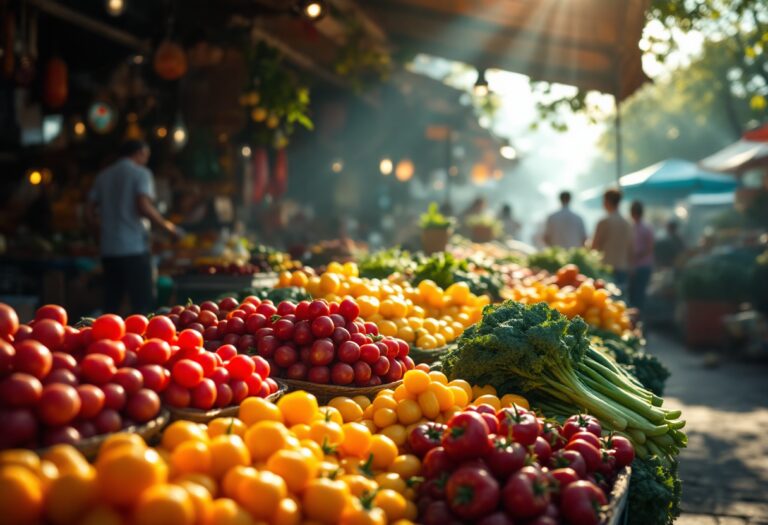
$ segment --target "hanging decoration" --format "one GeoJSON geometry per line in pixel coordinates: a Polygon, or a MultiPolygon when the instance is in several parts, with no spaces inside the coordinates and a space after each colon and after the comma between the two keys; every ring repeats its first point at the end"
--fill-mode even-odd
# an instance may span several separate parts
{"type": "Polygon", "coordinates": [[[154,70],[159,77],[165,80],[175,80],[183,76],[187,70],[187,58],[184,49],[178,44],[166,38],[159,46],[155,53],[153,64],[154,70]]]}
{"type": "Polygon", "coordinates": [[[117,122],[117,113],[115,108],[109,103],[102,101],[95,101],[90,106],[87,113],[87,121],[93,131],[98,134],[107,134],[113,130],[117,122]]]}
{"type": "Polygon", "coordinates": [[[295,75],[282,64],[282,58],[278,51],[262,42],[246,48],[246,57],[248,69],[248,82],[247,87],[240,97],[240,103],[247,112],[249,124],[246,130],[248,142],[273,146],[277,148],[285,147],[297,124],[309,130],[313,129],[313,123],[309,116],[309,89],[300,85],[295,75]]]}
{"type": "Polygon", "coordinates": [[[346,36],[344,45],[339,48],[334,67],[336,73],[348,79],[354,91],[363,92],[367,86],[385,81],[390,75],[392,68],[392,62],[389,53],[377,42],[371,39],[368,33],[356,18],[344,20],[346,36]]]}
{"type": "Polygon", "coordinates": [[[287,154],[285,148],[278,148],[275,154],[274,166],[270,188],[270,193],[276,200],[284,194],[287,189],[288,176],[287,169],[287,154]]]}
{"type": "Polygon", "coordinates": [[[413,163],[410,159],[403,159],[397,163],[395,170],[395,176],[397,180],[402,182],[406,182],[412,178],[415,171],[415,167],[413,163]]]}
{"type": "Polygon", "coordinates": [[[257,203],[261,201],[265,195],[269,181],[269,170],[268,153],[266,147],[257,147],[253,150],[251,159],[252,187],[252,202],[257,203]]]}
{"type": "Polygon", "coordinates": [[[138,119],[138,115],[135,113],[129,113],[126,117],[127,125],[124,138],[126,140],[143,140],[145,135],[139,124],[138,119]]]}
{"type": "Polygon", "coordinates": [[[61,58],[53,58],[48,61],[45,68],[43,87],[43,101],[50,109],[57,109],[64,105],[68,97],[68,71],[66,63],[61,58]]]}

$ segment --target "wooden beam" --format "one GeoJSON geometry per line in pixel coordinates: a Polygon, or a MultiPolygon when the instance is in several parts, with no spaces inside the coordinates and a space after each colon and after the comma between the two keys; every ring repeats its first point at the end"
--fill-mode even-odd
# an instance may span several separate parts
{"type": "Polygon", "coordinates": [[[50,15],[92,32],[100,35],[105,38],[121,44],[145,54],[151,53],[152,49],[148,40],[143,40],[129,33],[82,14],[57,2],[50,0],[28,0],[29,4],[50,15]]]}

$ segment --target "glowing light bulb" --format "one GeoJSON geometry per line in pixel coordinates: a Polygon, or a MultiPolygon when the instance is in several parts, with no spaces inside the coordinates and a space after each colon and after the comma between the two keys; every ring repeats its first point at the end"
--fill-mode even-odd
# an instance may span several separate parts
{"type": "Polygon", "coordinates": [[[391,174],[394,168],[392,160],[389,158],[383,158],[380,162],[379,168],[382,175],[387,176],[391,174]]]}

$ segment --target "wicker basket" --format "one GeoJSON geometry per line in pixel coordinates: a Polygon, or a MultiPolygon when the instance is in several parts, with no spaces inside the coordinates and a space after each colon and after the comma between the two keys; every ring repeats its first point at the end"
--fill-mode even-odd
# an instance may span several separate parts
{"type": "MultiPolygon", "coordinates": [[[[205,410],[190,408],[186,408],[166,407],[170,414],[171,421],[184,420],[199,423],[207,423],[216,418],[237,417],[239,410],[239,404],[231,406],[209,410],[205,410]]],[[[282,382],[278,382],[279,388],[274,394],[269,395],[266,399],[271,402],[275,402],[288,390],[282,382]]]]}
{"type": "Polygon", "coordinates": [[[618,525],[625,522],[624,518],[626,513],[631,473],[631,467],[626,466],[617,476],[609,498],[609,503],[605,511],[605,516],[602,523],[605,525],[618,525]]]}
{"type": "Polygon", "coordinates": [[[423,363],[428,364],[432,364],[440,359],[450,350],[455,346],[455,342],[438,348],[428,350],[415,347],[410,347],[409,355],[413,360],[417,364],[423,363]]]}
{"type": "Polygon", "coordinates": [[[372,399],[380,391],[386,389],[394,389],[402,383],[402,380],[372,387],[352,387],[321,384],[303,381],[284,379],[280,380],[288,387],[288,391],[292,391],[303,390],[312,394],[317,398],[319,403],[324,404],[336,397],[342,396],[347,397],[358,396],[362,395],[372,399]]]}
{"type": "MultiPolygon", "coordinates": [[[[149,443],[156,436],[161,432],[170,421],[170,415],[169,411],[162,409],[157,417],[144,424],[138,425],[132,425],[121,430],[118,432],[137,434],[149,443]]],[[[112,433],[96,435],[82,440],[73,445],[87,458],[94,459],[97,455],[102,444],[112,433]]],[[[38,454],[43,454],[47,448],[37,449],[38,454]]]]}

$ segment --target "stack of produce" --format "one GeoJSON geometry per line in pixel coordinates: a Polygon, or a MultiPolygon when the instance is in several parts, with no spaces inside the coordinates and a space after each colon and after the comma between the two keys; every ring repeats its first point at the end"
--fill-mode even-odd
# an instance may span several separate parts
{"type": "Polygon", "coordinates": [[[461,337],[457,347],[444,358],[445,371],[449,377],[466,379],[471,382],[491,384],[501,392],[522,392],[533,396],[536,405],[550,415],[564,416],[584,410],[600,418],[604,427],[632,439],[640,458],[654,455],[671,462],[688,440],[681,430],[686,422],[678,420],[681,412],[665,410],[661,406],[663,400],[645,388],[616,364],[608,355],[590,344],[586,324],[578,317],[570,320],[541,302],[530,306],[508,300],[501,305],[488,307],[480,322],[472,326],[461,337]]]}
{"type": "Polygon", "coordinates": [[[554,273],[559,269],[567,265],[572,265],[577,266],[586,277],[599,280],[606,279],[611,275],[610,268],[603,264],[602,260],[602,256],[599,252],[585,248],[577,248],[565,249],[557,247],[549,247],[527,257],[527,265],[533,269],[544,270],[548,272],[554,273]]]}
{"type": "Polygon", "coordinates": [[[57,443],[75,443],[92,436],[114,432],[133,424],[147,422],[158,416],[162,402],[171,406],[204,409],[236,405],[249,396],[265,397],[277,391],[277,383],[269,377],[270,367],[266,360],[257,356],[238,356],[233,346],[215,354],[202,349],[203,337],[199,331],[188,329],[178,333],[170,318],[159,315],[149,320],[137,314],[124,319],[114,314],[106,314],[94,320],[89,327],[77,328],[67,325],[67,312],[55,304],[41,307],[30,325],[19,325],[16,313],[9,306],[0,304],[2,339],[0,343],[0,423],[7,432],[0,433],[0,447],[51,445],[57,443]]]}
{"type": "Polygon", "coordinates": [[[279,272],[296,270],[301,268],[302,264],[298,261],[292,259],[290,255],[265,245],[258,244],[250,248],[250,263],[259,268],[263,272],[279,272]]]}
{"type": "Polygon", "coordinates": [[[321,276],[308,276],[298,272],[291,275],[281,275],[278,286],[299,285],[304,281],[307,291],[314,297],[323,297],[330,302],[338,302],[342,297],[351,296],[359,303],[361,318],[376,324],[383,335],[396,336],[421,349],[435,349],[452,342],[465,328],[479,319],[483,306],[489,303],[489,297],[474,295],[466,283],[455,283],[444,290],[431,280],[422,280],[416,288],[396,276],[387,280],[369,279],[357,277],[357,267],[352,263],[345,264],[331,263],[321,276]]]}
{"type": "Polygon", "coordinates": [[[580,316],[592,327],[620,335],[628,332],[632,326],[625,302],[618,300],[614,300],[610,291],[606,289],[602,283],[585,278],[580,280],[578,267],[571,265],[559,269],[553,281],[549,279],[539,280],[525,280],[517,284],[505,295],[510,299],[526,304],[545,303],[569,318],[580,316]],[[576,283],[562,285],[559,283],[576,283]]]}
{"type": "Polygon", "coordinates": [[[634,451],[630,441],[620,436],[601,437],[601,426],[597,420],[588,416],[572,416],[562,426],[539,418],[533,413],[519,406],[497,410],[488,405],[482,404],[454,415],[446,424],[422,424],[410,433],[409,442],[413,451],[422,461],[422,474],[425,480],[419,489],[420,497],[418,503],[420,522],[426,525],[438,525],[460,521],[489,525],[500,525],[524,522],[539,525],[554,525],[565,522],[571,525],[598,525],[601,521],[601,510],[608,502],[611,488],[619,472],[634,461],[634,451]]]}

